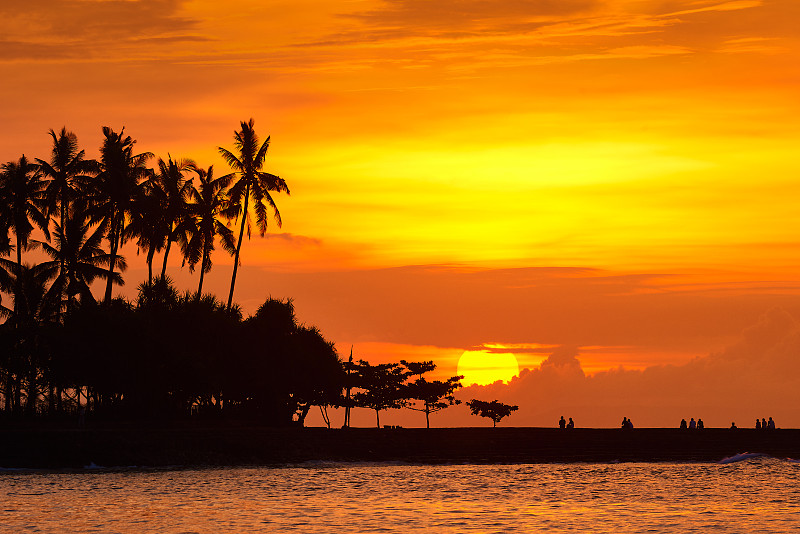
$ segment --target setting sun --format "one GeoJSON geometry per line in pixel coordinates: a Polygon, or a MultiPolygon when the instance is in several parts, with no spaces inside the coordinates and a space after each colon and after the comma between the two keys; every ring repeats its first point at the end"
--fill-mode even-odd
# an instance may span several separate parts
{"type": "Polygon", "coordinates": [[[475,384],[486,385],[499,381],[507,382],[519,374],[519,367],[517,359],[513,354],[507,353],[494,354],[484,349],[479,351],[465,351],[461,356],[458,363],[458,375],[464,375],[463,384],[467,386],[475,384]]]}

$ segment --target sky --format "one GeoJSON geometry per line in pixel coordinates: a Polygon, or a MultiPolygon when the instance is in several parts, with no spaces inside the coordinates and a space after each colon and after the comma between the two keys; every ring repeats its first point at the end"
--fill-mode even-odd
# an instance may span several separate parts
{"type": "MultiPolygon", "coordinates": [[[[49,128],[74,130],[90,158],[97,155],[103,125],[125,130],[143,151],[188,158],[227,173],[216,147],[232,147],[232,133],[251,116],[261,138],[272,137],[265,169],[285,179],[292,193],[276,197],[284,225],[244,243],[235,298],[249,314],[268,296],[294,299],[300,321],[317,326],[341,353],[374,362],[433,359],[441,377],[454,375],[463,352],[483,354],[487,367],[513,354],[521,372],[511,383],[468,387],[459,396],[520,404],[506,424],[546,426],[571,413],[579,426],[612,426],[625,415],[644,426],[671,426],[684,417],[704,417],[708,426],[748,426],[751,419],[773,415],[780,426],[800,426],[800,375],[797,324],[800,314],[799,120],[800,116],[800,4],[792,0],[350,0],[346,1],[4,0],[0,12],[0,161],[49,155],[49,128]]],[[[203,287],[225,297],[233,261],[220,250],[203,287]]],[[[131,297],[146,274],[143,256],[130,245],[123,250],[130,264],[121,294],[131,297]]],[[[481,424],[460,405],[433,416],[439,426],[481,424]]],[[[174,255],[168,273],[182,289],[194,288],[198,280],[174,255]]],[[[419,424],[406,410],[381,419],[388,424],[419,424]]]]}

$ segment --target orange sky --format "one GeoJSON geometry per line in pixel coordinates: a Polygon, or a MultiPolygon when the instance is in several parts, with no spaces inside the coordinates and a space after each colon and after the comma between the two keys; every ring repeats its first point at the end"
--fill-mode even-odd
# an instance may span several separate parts
{"type": "MultiPolygon", "coordinates": [[[[800,4],[792,0],[438,0],[339,1],[5,0],[0,6],[0,159],[47,156],[49,127],[75,130],[90,156],[97,155],[101,126],[124,127],[142,149],[224,167],[214,147],[229,146],[238,121],[254,117],[259,134],[273,136],[267,169],[286,179],[293,196],[278,198],[285,226],[267,239],[254,239],[244,246],[236,298],[250,312],[268,295],[295,297],[300,318],[316,325],[346,354],[353,343],[357,354],[374,361],[433,357],[451,374],[462,351],[490,345],[516,354],[521,366],[536,369],[554,347],[574,347],[587,374],[613,368],[643,369],[651,365],[681,365],[736,343],[743,331],[775,307],[799,317],[800,261],[800,157],[800,42],[800,4]]],[[[232,261],[219,251],[206,287],[224,295],[232,261]]],[[[129,247],[128,296],[145,273],[142,259],[129,247]]],[[[196,283],[175,257],[170,272],[183,288],[196,283]]]]}

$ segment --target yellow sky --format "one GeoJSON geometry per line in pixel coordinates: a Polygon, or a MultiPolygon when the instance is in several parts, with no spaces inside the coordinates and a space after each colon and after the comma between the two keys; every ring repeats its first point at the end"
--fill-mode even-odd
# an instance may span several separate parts
{"type": "MultiPolygon", "coordinates": [[[[259,134],[273,136],[267,169],[286,179],[293,195],[279,198],[285,235],[246,242],[237,297],[249,311],[267,294],[299,297],[298,312],[343,346],[355,342],[415,347],[439,346],[447,354],[485,343],[534,343],[591,347],[583,358],[590,369],[626,364],[681,362],[735,336],[747,321],[796,293],[800,255],[798,124],[800,116],[800,4],[792,0],[530,0],[513,2],[470,0],[231,1],[123,0],[5,0],[0,8],[0,159],[47,155],[47,130],[65,125],[76,132],[90,156],[96,154],[102,126],[125,127],[143,150],[189,158],[224,169],[215,147],[228,146],[239,121],[254,117],[259,134]],[[495,295],[533,286],[550,301],[509,303],[507,310],[548,327],[488,328],[480,340],[466,334],[441,339],[404,315],[415,313],[399,301],[405,283],[452,291],[428,294],[457,300],[463,291],[496,289],[495,295]],[[373,275],[385,285],[386,322],[361,328],[371,301],[359,291],[373,275]],[[623,329],[607,339],[584,310],[633,318],[628,340],[623,329]],[[338,279],[355,305],[324,283],[343,273],[362,273],[338,279]],[[333,315],[330,302],[353,307],[351,323],[333,315]],[[477,270],[495,273],[477,281],[452,275],[477,270]],[[690,316],[708,325],[706,329],[683,325],[678,318],[690,316]],[[664,308],[658,296],[665,292],[682,304],[664,308]],[[670,330],[659,334],[655,321],[671,316],[670,330]],[[449,266],[452,270],[417,272],[411,266],[449,266]],[[588,304],[579,298],[586,285],[597,300],[588,304]],[[570,304],[555,319],[545,309],[570,304]],[[700,314],[709,310],[730,310],[730,316],[700,314]],[[572,275],[546,269],[577,269],[572,275]]],[[[435,317],[458,317],[456,329],[486,312],[467,300],[460,307],[440,311],[435,317]]],[[[223,295],[231,260],[218,251],[210,288],[223,295]]],[[[175,277],[188,287],[194,284],[175,258],[175,277]]],[[[131,277],[143,267],[133,259],[131,277]]]]}

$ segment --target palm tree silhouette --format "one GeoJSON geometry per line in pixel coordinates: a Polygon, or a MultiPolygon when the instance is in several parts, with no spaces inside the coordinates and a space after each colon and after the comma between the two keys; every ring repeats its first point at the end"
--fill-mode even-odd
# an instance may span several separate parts
{"type": "Polygon", "coordinates": [[[253,210],[260,235],[264,236],[267,230],[268,206],[272,208],[275,220],[279,227],[282,225],[280,214],[270,192],[284,192],[290,194],[287,183],[278,176],[262,171],[270,140],[269,136],[259,147],[259,139],[254,130],[254,121],[252,117],[248,122],[241,122],[241,130],[234,133],[234,145],[237,155],[222,147],[218,147],[219,153],[234,172],[228,175],[235,180],[228,193],[230,201],[223,214],[229,219],[241,219],[241,226],[236,247],[230,291],[227,306],[231,308],[245,226],[247,226],[249,239],[251,227],[248,207],[251,196],[253,201],[253,210]]]}
{"type": "Polygon", "coordinates": [[[50,275],[39,265],[18,264],[2,259],[5,268],[9,270],[12,276],[14,307],[7,321],[14,327],[14,342],[7,357],[6,398],[6,410],[19,409],[22,389],[26,390],[26,412],[33,414],[38,393],[38,375],[41,367],[39,363],[42,355],[37,346],[39,341],[39,329],[44,325],[52,322],[56,319],[58,311],[53,301],[47,298],[47,285],[50,275]],[[23,388],[23,377],[27,378],[27,385],[23,388]]]}
{"type": "Polygon", "coordinates": [[[137,209],[132,212],[129,234],[139,236],[138,245],[146,249],[148,253],[147,261],[149,274],[148,281],[152,283],[152,264],[154,253],[163,249],[164,255],[161,273],[161,277],[165,277],[168,258],[173,241],[186,242],[188,212],[188,200],[192,186],[192,180],[185,178],[184,173],[194,168],[194,163],[190,160],[173,161],[170,156],[166,162],[162,159],[158,159],[158,170],[140,185],[140,193],[137,197],[137,209]]]}
{"type": "Polygon", "coordinates": [[[189,216],[188,201],[192,188],[192,178],[186,179],[183,173],[195,167],[194,161],[186,159],[174,161],[169,157],[166,163],[160,158],[158,162],[158,171],[154,177],[164,195],[164,201],[162,213],[162,219],[165,241],[165,249],[161,274],[162,279],[166,274],[167,263],[172,241],[178,241],[185,244],[189,216]]]}
{"type": "Polygon", "coordinates": [[[213,178],[213,165],[206,170],[194,167],[199,179],[199,188],[192,186],[190,197],[192,202],[189,206],[189,212],[191,216],[188,220],[194,223],[188,229],[188,238],[185,242],[183,253],[189,264],[191,273],[197,263],[201,262],[200,277],[196,298],[201,299],[204,276],[212,268],[211,253],[215,248],[215,237],[219,235],[222,248],[232,255],[236,252],[236,246],[232,230],[221,221],[222,211],[228,200],[226,189],[231,180],[231,174],[218,178],[213,178]]]}
{"type": "MultiPolygon", "coordinates": [[[[49,216],[58,209],[59,216],[57,223],[59,229],[70,227],[68,219],[72,202],[77,198],[80,191],[86,186],[89,175],[94,174],[98,171],[98,163],[93,160],[86,160],[84,151],[78,149],[77,135],[63,127],[58,134],[51,128],[48,132],[53,141],[50,162],[37,158],[36,160],[44,177],[50,179],[44,192],[44,202],[49,216]]],[[[62,255],[60,259],[58,278],[63,279],[67,278],[66,269],[66,257],[62,255]]]]}
{"type": "Polygon", "coordinates": [[[98,171],[98,162],[84,159],[85,150],[78,150],[77,135],[63,127],[58,134],[52,129],[48,130],[53,141],[50,162],[37,158],[36,160],[44,177],[50,179],[43,196],[49,214],[59,209],[59,223],[61,227],[65,227],[71,201],[85,184],[89,175],[98,171]]]}
{"type": "MultiPolygon", "coordinates": [[[[40,245],[45,253],[52,258],[52,261],[40,263],[41,268],[49,275],[55,278],[48,292],[48,299],[61,301],[62,296],[66,296],[67,315],[77,295],[82,303],[95,302],[89,285],[97,278],[105,279],[111,273],[102,266],[109,264],[110,256],[102,247],[103,232],[101,227],[92,228],[91,223],[79,213],[75,213],[67,219],[65,228],[56,222],[53,234],[53,244],[41,242],[40,245]]],[[[115,266],[121,270],[126,268],[124,258],[117,256],[115,266]]],[[[122,278],[119,273],[114,272],[110,275],[116,278],[115,283],[122,284],[122,278]]]]}
{"type": "Polygon", "coordinates": [[[39,227],[49,239],[48,219],[45,214],[43,199],[43,194],[46,184],[42,179],[38,165],[30,163],[23,154],[19,160],[6,163],[0,169],[0,193],[9,210],[8,225],[15,233],[16,241],[17,265],[21,267],[22,263],[22,252],[28,248],[28,241],[34,228],[33,224],[39,227]]]}
{"type": "Polygon", "coordinates": [[[101,149],[100,171],[92,184],[93,195],[91,212],[92,222],[98,222],[105,232],[110,248],[108,267],[108,276],[104,299],[106,303],[111,302],[112,284],[122,280],[114,276],[114,269],[117,264],[118,248],[132,235],[126,226],[137,209],[137,197],[140,192],[140,182],[148,177],[152,171],[146,167],[146,162],[153,155],[148,152],[137,154],[133,153],[134,140],[129,136],[124,136],[124,127],[118,134],[108,127],[103,127],[104,140],[101,149]]]}

